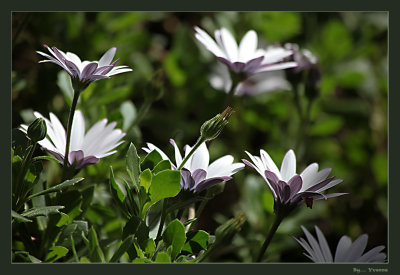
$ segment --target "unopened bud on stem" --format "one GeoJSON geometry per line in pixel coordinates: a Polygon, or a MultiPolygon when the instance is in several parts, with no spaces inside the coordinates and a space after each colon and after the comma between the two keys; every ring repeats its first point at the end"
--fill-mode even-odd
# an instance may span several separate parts
{"type": "Polygon", "coordinates": [[[31,139],[33,143],[37,143],[37,142],[42,140],[46,137],[47,131],[46,123],[45,123],[44,119],[40,118],[38,118],[32,122],[29,126],[27,130],[27,134],[30,139],[31,139]]]}
{"type": "Polygon", "coordinates": [[[207,141],[215,139],[222,131],[225,126],[228,122],[228,120],[230,117],[234,112],[232,108],[231,107],[227,107],[221,114],[218,114],[214,117],[203,124],[200,129],[201,137],[204,141],[207,141]]]}

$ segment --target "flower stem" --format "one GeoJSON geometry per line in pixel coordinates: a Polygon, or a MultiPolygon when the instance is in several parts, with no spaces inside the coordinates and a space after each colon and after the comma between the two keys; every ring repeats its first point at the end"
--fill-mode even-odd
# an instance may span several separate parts
{"type": "Polygon", "coordinates": [[[177,170],[181,170],[184,166],[188,160],[198,148],[205,140],[204,140],[201,135],[195,144],[191,149],[187,156],[185,157],[180,165],[177,170]]]}
{"type": "Polygon", "coordinates": [[[17,198],[16,207],[17,211],[20,206],[21,206],[23,202],[23,198],[22,197],[24,193],[24,182],[25,176],[31,161],[32,157],[34,151],[36,146],[36,142],[34,143],[33,143],[28,152],[25,156],[22,163],[20,172],[17,179],[16,188],[16,192],[17,198]]]}
{"type": "Polygon", "coordinates": [[[66,146],[64,157],[63,170],[63,179],[67,179],[66,178],[68,167],[68,160],[70,144],[71,135],[73,119],[75,111],[77,104],[78,99],[80,94],[80,92],[76,91],[74,91],[74,94],[72,104],[70,110],[67,127],[66,146]]]}
{"type": "Polygon", "coordinates": [[[266,238],[261,248],[256,261],[259,262],[261,262],[264,255],[272,239],[278,228],[284,217],[283,215],[276,214],[275,218],[274,223],[270,229],[266,238]]]}
{"type": "Polygon", "coordinates": [[[228,107],[230,104],[233,98],[235,91],[235,89],[239,82],[240,81],[236,80],[236,77],[231,77],[232,81],[232,84],[227,96],[226,97],[224,104],[225,107],[228,107]]]}

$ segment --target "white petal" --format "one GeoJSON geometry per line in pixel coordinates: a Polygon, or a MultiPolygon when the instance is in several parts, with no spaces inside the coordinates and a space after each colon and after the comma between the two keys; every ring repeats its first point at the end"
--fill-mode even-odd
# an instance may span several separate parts
{"type": "Polygon", "coordinates": [[[207,171],[208,166],[209,162],[209,153],[205,143],[204,141],[195,152],[192,156],[192,159],[190,165],[190,171],[193,172],[198,169],[202,169],[206,171],[207,171]]]}
{"type": "Polygon", "coordinates": [[[228,58],[231,62],[234,62],[239,61],[238,58],[238,46],[235,40],[232,35],[227,29],[223,28],[220,31],[220,38],[224,48],[224,50],[228,58]]]}
{"type": "Polygon", "coordinates": [[[91,139],[92,142],[90,143],[85,142],[84,144],[85,152],[89,154],[90,155],[94,155],[102,145],[104,141],[104,138],[108,136],[113,130],[116,125],[116,122],[112,122],[102,129],[99,127],[97,130],[97,136],[96,134],[95,136],[93,132],[93,137],[91,139]]]}
{"type": "Polygon", "coordinates": [[[116,47],[112,47],[102,56],[98,62],[99,66],[100,67],[108,65],[111,63],[115,55],[116,51],[116,47]]]}
{"type": "Polygon", "coordinates": [[[84,67],[80,58],[75,54],[71,52],[67,52],[66,55],[65,55],[68,60],[72,62],[79,68],[79,69],[81,73],[84,67]]]}
{"type": "Polygon", "coordinates": [[[175,161],[178,168],[182,162],[182,157],[179,149],[176,143],[173,139],[170,139],[170,143],[174,146],[175,156],[175,161]]]}
{"type": "Polygon", "coordinates": [[[231,167],[234,159],[232,155],[227,155],[218,159],[211,163],[207,169],[207,178],[209,178],[221,176],[230,176],[230,172],[233,171],[231,167]]]}
{"type": "Polygon", "coordinates": [[[360,258],[365,249],[367,245],[368,240],[368,236],[367,234],[363,234],[354,241],[350,247],[347,252],[346,259],[346,261],[351,262],[353,262],[360,258]]]}
{"type": "Polygon", "coordinates": [[[317,226],[315,226],[315,230],[317,234],[319,244],[323,255],[325,259],[325,262],[333,262],[333,260],[331,252],[325,237],[321,231],[317,226]]]}
{"type": "Polygon", "coordinates": [[[322,252],[318,243],[316,240],[308,230],[303,226],[300,227],[302,228],[313,251],[314,255],[313,255],[315,258],[317,262],[324,262],[325,260],[322,254],[322,252]]]}
{"type": "Polygon", "coordinates": [[[151,143],[147,143],[148,149],[149,147],[149,152],[154,151],[152,150],[156,150],[161,156],[163,160],[168,160],[172,163],[166,154],[160,149],[156,146],[151,143]]]}
{"type": "Polygon", "coordinates": [[[280,173],[281,171],[282,180],[285,180],[283,181],[288,182],[296,173],[296,158],[293,150],[289,150],[286,154],[282,162],[281,168],[280,173]]]}
{"type": "Polygon", "coordinates": [[[129,68],[113,68],[111,71],[106,74],[106,76],[110,76],[126,72],[129,72],[133,70],[129,68]]]}
{"type": "Polygon", "coordinates": [[[272,159],[267,152],[262,149],[260,149],[260,154],[262,162],[263,163],[265,168],[264,170],[268,169],[269,170],[272,172],[273,172],[280,178],[278,179],[282,179],[281,173],[280,172],[276,165],[272,159]]]}
{"type": "Polygon", "coordinates": [[[264,173],[266,169],[265,166],[262,161],[260,157],[256,156],[254,156],[248,152],[246,151],[245,151],[246,153],[250,158],[253,163],[256,170],[263,178],[267,181],[265,174],[266,173],[264,173]]]}
{"type": "Polygon", "coordinates": [[[329,183],[325,186],[317,190],[316,191],[320,193],[321,192],[330,188],[342,182],[344,180],[340,179],[335,179],[337,180],[334,180],[329,183]]]}
{"type": "Polygon", "coordinates": [[[120,141],[126,134],[119,129],[117,129],[108,135],[109,136],[104,137],[104,140],[99,146],[96,150],[95,154],[94,155],[102,154],[107,152],[115,148],[120,144],[124,142],[125,141],[120,141]]]}
{"type": "Polygon", "coordinates": [[[316,176],[318,172],[318,167],[319,167],[317,163],[312,163],[306,167],[300,175],[302,178],[302,183],[303,181],[302,187],[300,191],[301,192],[309,188],[314,185],[314,180],[312,179],[316,178],[316,176]]]}
{"type": "Polygon", "coordinates": [[[239,46],[239,61],[243,62],[247,62],[251,59],[255,58],[255,54],[257,46],[258,41],[256,32],[253,30],[249,30],[242,39],[239,46]]]}
{"type": "Polygon", "coordinates": [[[85,133],[85,125],[84,118],[81,111],[77,110],[74,115],[71,131],[70,148],[69,152],[81,150],[83,149],[82,145],[83,145],[85,133]]]}
{"type": "Polygon", "coordinates": [[[66,134],[65,130],[63,126],[57,117],[52,113],[50,113],[50,119],[53,129],[55,140],[51,137],[53,141],[55,146],[60,150],[65,152],[66,140],[66,134]]]}
{"type": "Polygon", "coordinates": [[[91,153],[88,149],[94,144],[99,137],[101,132],[103,131],[107,123],[107,119],[103,119],[97,122],[89,129],[84,138],[84,141],[82,147],[85,148],[85,155],[87,154],[91,155],[91,153]]]}
{"type": "Polygon", "coordinates": [[[339,241],[339,242],[336,249],[335,256],[335,262],[346,262],[346,257],[348,250],[350,247],[352,243],[351,239],[347,236],[343,236],[339,241]]]}
{"type": "Polygon", "coordinates": [[[280,47],[272,47],[274,48],[269,48],[265,51],[264,56],[264,58],[262,62],[264,64],[268,64],[275,63],[293,54],[293,52],[280,47]]]}
{"type": "Polygon", "coordinates": [[[278,63],[273,65],[269,65],[265,66],[261,65],[258,69],[254,70],[254,73],[257,73],[269,71],[282,70],[284,69],[296,67],[298,64],[295,62],[286,62],[282,63],[278,63]]]}
{"type": "Polygon", "coordinates": [[[211,52],[216,56],[218,57],[222,57],[227,58],[227,57],[213,39],[204,31],[198,27],[195,27],[196,32],[195,37],[211,52]]]}

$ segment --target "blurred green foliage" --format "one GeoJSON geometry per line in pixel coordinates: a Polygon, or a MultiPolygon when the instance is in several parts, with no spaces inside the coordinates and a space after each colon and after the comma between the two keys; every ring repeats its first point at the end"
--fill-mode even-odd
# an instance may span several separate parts
{"type": "MultiPolygon", "coordinates": [[[[301,236],[300,223],[310,228],[315,224],[319,226],[333,247],[344,233],[354,238],[363,233],[369,233],[369,247],[387,244],[387,109],[388,87],[387,56],[388,14],[383,12],[217,12],[213,13],[145,12],[39,12],[31,13],[13,12],[12,77],[12,121],[14,146],[23,145],[27,140],[14,128],[32,120],[32,109],[48,116],[49,111],[55,113],[65,125],[72,94],[67,74],[54,64],[37,64],[41,58],[35,51],[45,51],[44,44],[75,53],[85,60],[96,60],[109,48],[116,46],[120,64],[134,68],[132,72],[94,83],[81,95],[78,107],[85,115],[87,127],[103,118],[118,122],[117,127],[127,130],[144,102],[148,83],[158,68],[166,73],[164,96],[153,104],[140,124],[130,129],[118,153],[101,160],[98,164],[86,167],[76,176],[85,176],[85,188],[94,188],[92,205],[86,209],[85,218],[96,230],[100,246],[107,244],[106,240],[122,234],[121,219],[112,203],[108,188],[109,166],[112,165],[116,178],[122,178],[125,171],[125,156],[130,140],[140,149],[147,141],[155,144],[172,157],[173,149],[168,142],[171,137],[181,146],[195,143],[201,124],[223,110],[224,93],[213,89],[207,80],[216,59],[195,40],[193,27],[197,25],[212,33],[216,28],[227,27],[239,40],[249,28],[257,31],[260,45],[291,42],[308,49],[319,57],[322,76],[319,96],[312,105],[310,126],[303,153],[298,161],[298,172],[312,162],[318,162],[321,168],[331,167],[333,175],[345,180],[333,192],[349,192],[347,196],[315,202],[312,210],[303,206],[282,223],[268,251],[269,261],[307,261],[298,245],[289,235],[301,236]]],[[[225,154],[233,155],[236,161],[246,157],[245,150],[257,155],[260,148],[265,149],[278,164],[288,149],[296,147],[299,121],[293,102],[293,91],[278,91],[251,97],[235,97],[232,106],[236,111],[219,138],[208,144],[212,161],[225,154]]],[[[252,255],[259,247],[271,222],[273,213],[273,199],[264,181],[251,169],[247,167],[225,185],[225,190],[207,205],[197,224],[197,228],[213,233],[219,224],[243,211],[247,219],[241,231],[224,250],[213,254],[212,261],[251,261],[252,255]]],[[[45,183],[49,187],[60,180],[60,170],[55,163],[45,163],[44,171],[45,183]]],[[[55,247],[52,256],[58,257],[64,252],[55,247]]],[[[115,244],[109,244],[108,258],[115,250],[115,244]]],[[[34,154],[44,154],[38,148],[34,154]]],[[[139,155],[145,152],[138,149],[139,155]]]]}

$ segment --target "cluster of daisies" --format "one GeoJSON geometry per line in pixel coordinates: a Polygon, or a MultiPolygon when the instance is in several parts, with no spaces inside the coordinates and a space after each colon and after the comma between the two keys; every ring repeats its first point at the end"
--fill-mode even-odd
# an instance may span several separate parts
{"type": "MultiPolygon", "coordinates": [[[[342,195],[345,193],[335,193],[325,194],[324,192],[343,181],[329,176],[331,168],[320,169],[317,163],[312,163],[300,173],[296,173],[296,158],[293,149],[287,152],[279,169],[267,152],[261,149],[259,157],[245,151],[250,160],[243,159],[241,163],[234,163],[233,155],[225,155],[210,163],[210,155],[204,141],[181,168],[181,189],[190,191],[195,194],[219,183],[229,181],[235,173],[243,169],[246,165],[256,170],[266,182],[274,198],[276,205],[292,208],[296,208],[304,203],[311,208],[314,200],[325,199],[342,195]]],[[[199,27],[195,27],[195,38],[221,62],[210,79],[211,85],[226,92],[235,87],[235,95],[253,95],[278,89],[288,89],[289,84],[280,74],[284,69],[301,70],[309,68],[317,63],[316,57],[306,50],[299,50],[297,45],[273,46],[264,49],[259,47],[256,31],[249,30],[238,44],[230,32],[224,28],[215,31],[215,39],[199,27]],[[240,81],[233,87],[232,74],[240,77],[240,81]]],[[[108,123],[107,119],[99,120],[86,132],[85,119],[80,110],[76,110],[73,115],[67,165],[78,169],[99,162],[101,158],[117,153],[116,149],[123,141],[125,134],[121,129],[116,129],[116,122],[108,123]]],[[[74,53],[61,51],[55,47],[45,46],[50,54],[37,51],[46,59],[39,62],[51,62],[63,68],[70,76],[75,87],[87,87],[90,83],[133,70],[125,66],[117,66],[119,59],[113,61],[116,51],[115,47],[111,48],[97,61],[83,61],[74,53]]],[[[376,247],[364,254],[368,238],[364,234],[353,243],[346,235],[340,239],[334,259],[321,231],[316,226],[317,240],[302,226],[308,240],[296,239],[307,252],[306,256],[315,262],[384,262],[387,256],[382,252],[383,246],[376,247]]],[[[53,113],[49,113],[49,120],[37,112],[33,112],[36,117],[44,119],[47,127],[47,137],[39,142],[40,146],[60,161],[64,162],[67,143],[67,135],[63,124],[53,113]]],[[[148,153],[156,149],[164,160],[170,161],[172,169],[177,169],[191,150],[189,144],[184,147],[185,156],[182,156],[176,142],[172,138],[170,142],[175,150],[175,163],[163,151],[153,144],[149,143],[142,149],[148,153]]],[[[26,133],[29,126],[21,125],[21,130],[26,133]]]]}

